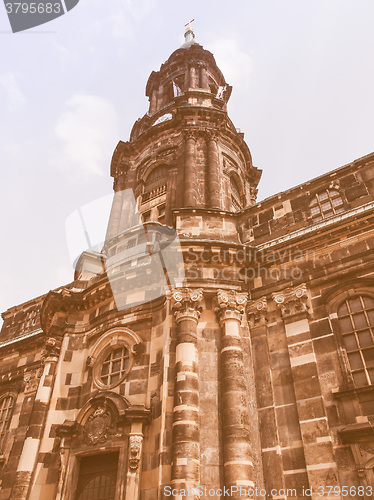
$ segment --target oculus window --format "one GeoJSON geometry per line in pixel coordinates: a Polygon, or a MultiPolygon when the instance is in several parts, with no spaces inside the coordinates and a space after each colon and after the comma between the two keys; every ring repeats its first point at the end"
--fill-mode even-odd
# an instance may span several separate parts
{"type": "Polygon", "coordinates": [[[125,346],[120,346],[110,350],[102,361],[100,377],[100,381],[102,385],[107,387],[111,387],[116,385],[122,381],[129,370],[130,364],[130,354],[128,348],[125,346]]]}

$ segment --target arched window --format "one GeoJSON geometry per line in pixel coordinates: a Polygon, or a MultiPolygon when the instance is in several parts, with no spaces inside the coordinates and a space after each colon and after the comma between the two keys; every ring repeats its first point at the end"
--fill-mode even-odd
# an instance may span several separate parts
{"type": "Polygon", "coordinates": [[[7,393],[0,396],[0,453],[3,449],[3,448],[8,430],[9,428],[12,415],[15,398],[13,394],[7,393]]]}
{"type": "Polygon", "coordinates": [[[82,492],[80,493],[79,500],[92,500],[93,498],[96,500],[115,500],[115,481],[113,477],[105,474],[101,474],[96,476],[87,483],[84,488],[82,492]]]}
{"type": "Polygon", "coordinates": [[[152,170],[146,179],[144,187],[144,192],[142,198],[142,203],[147,202],[152,199],[163,195],[166,193],[167,185],[167,168],[165,165],[161,165],[152,170]]]}
{"type": "Polygon", "coordinates": [[[337,311],[339,323],[344,345],[346,350],[354,382],[357,387],[374,384],[374,299],[366,295],[356,295],[346,299],[340,306],[337,311]]]}
{"type": "Polygon", "coordinates": [[[331,189],[326,189],[314,195],[309,205],[312,218],[314,222],[320,221],[344,210],[342,197],[338,191],[331,189]]]}
{"type": "Polygon", "coordinates": [[[242,207],[240,190],[238,181],[232,176],[230,178],[231,202],[232,208],[233,211],[237,211],[241,209],[242,207]]]}

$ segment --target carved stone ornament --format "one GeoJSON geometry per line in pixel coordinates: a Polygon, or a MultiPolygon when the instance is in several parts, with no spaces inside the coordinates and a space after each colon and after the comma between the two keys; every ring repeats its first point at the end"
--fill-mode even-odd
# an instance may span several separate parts
{"type": "Polygon", "coordinates": [[[144,343],[140,342],[139,343],[133,344],[131,347],[131,353],[133,354],[133,358],[135,363],[135,365],[139,365],[141,361],[142,357],[145,352],[145,347],[144,343]]]}
{"type": "Polygon", "coordinates": [[[205,136],[208,141],[213,141],[218,142],[220,138],[220,134],[218,130],[214,129],[206,129],[205,132],[205,136]]]}
{"type": "Polygon", "coordinates": [[[255,202],[257,198],[258,190],[256,187],[252,186],[250,186],[249,190],[250,200],[254,202],[255,202]]]}
{"type": "Polygon", "coordinates": [[[190,139],[192,139],[195,141],[197,140],[198,136],[199,130],[194,128],[187,128],[183,130],[183,132],[184,140],[186,141],[190,139]]]}
{"type": "Polygon", "coordinates": [[[260,298],[260,299],[249,302],[247,308],[247,314],[249,323],[252,328],[257,326],[264,325],[268,319],[266,317],[267,313],[267,301],[265,297],[260,298]]]}
{"type": "Polygon", "coordinates": [[[58,358],[60,353],[61,343],[61,339],[57,339],[53,337],[50,337],[46,339],[45,343],[45,347],[42,353],[42,359],[44,360],[48,358],[58,358]]]}
{"type": "Polygon", "coordinates": [[[339,190],[340,186],[340,184],[339,180],[335,180],[331,182],[329,186],[330,189],[339,190]]]}
{"type": "Polygon", "coordinates": [[[371,455],[374,455],[374,442],[370,442],[372,443],[365,444],[361,444],[360,447],[361,450],[371,455]]]}
{"type": "Polygon", "coordinates": [[[137,470],[138,467],[140,462],[141,454],[141,450],[142,446],[143,436],[139,434],[131,434],[130,437],[129,463],[129,468],[133,471],[137,470]]]}
{"type": "Polygon", "coordinates": [[[100,444],[105,443],[108,438],[108,433],[112,422],[112,418],[110,413],[104,406],[99,406],[89,417],[85,426],[85,440],[87,444],[100,444]]]}
{"type": "Polygon", "coordinates": [[[43,371],[42,368],[37,368],[39,369],[35,370],[24,373],[23,377],[24,385],[24,392],[25,394],[34,392],[37,390],[41,376],[43,371]]]}
{"type": "Polygon", "coordinates": [[[240,321],[244,312],[247,302],[248,298],[248,294],[245,292],[238,292],[234,290],[217,290],[217,297],[218,307],[214,308],[219,317],[220,321],[225,321],[230,319],[234,319],[240,321]]]}
{"type": "Polygon", "coordinates": [[[203,293],[202,289],[192,289],[185,288],[181,289],[177,289],[172,292],[172,309],[177,322],[181,321],[182,319],[187,317],[190,319],[198,320],[202,311],[201,302],[203,298],[203,293]]]}
{"type": "Polygon", "coordinates": [[[277,305],[281,309],[282,317],[289,317],[297,314],[304,313],[308,311],[307,300],[309,296],[307,289],[305,284],[302,284],[297,287],[293,288],[288,288],[280,292],[272,294],[273,299],[277,305]]]}

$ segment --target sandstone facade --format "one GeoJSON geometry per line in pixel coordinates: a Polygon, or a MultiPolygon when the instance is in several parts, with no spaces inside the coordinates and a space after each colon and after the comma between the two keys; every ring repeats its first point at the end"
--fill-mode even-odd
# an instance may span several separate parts
{"type": "MultiPolygon", "coordinates": [[[[73,282],[5,312],[0,338],[0,455],[1,481],[0,500],[164,499],[169,498],[243,498],[245,488],[249,498],[371,498],[374,481],[374,154],[369,154],[329,173],[257,203],[256,197],[261,171],[253,166],[248,146],[227,115],[226,105],[231,92],[211,53],[199,46],[188,28],[185,42],[149,79],[145,90],[150,102],[149,112],[134,125],[129,142],[118,142],[111,165],[115,194],[103,253],[85,252],[78,262],[73,282]],[[165,224],[177,230],[183,255],[185,279],[161,296],[148,300],[146,288],[138,305],[119,309],[104,264],[125,246],[137,248],[142,237],[124,208],[123,191],[132,188],[145,226],[161,232],[165,224]],[[197,487],[208,488],[199,497],[197,487]]],[[[128,287],[137,292],[136,254],[122,269],[128,287]]]]}

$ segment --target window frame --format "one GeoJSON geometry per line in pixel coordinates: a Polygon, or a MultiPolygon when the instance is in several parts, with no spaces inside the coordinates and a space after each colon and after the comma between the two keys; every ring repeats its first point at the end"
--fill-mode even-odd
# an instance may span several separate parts
{"type": "Polygon", "coordinates": [[[342,193],[339,189],[335,188],[328,187],[315,191],[310,197],[308,207],[311,219],[313,223],[321,222],[340,213],[341,213],[345,210],[346,206],[342,193]],[[330,204],[331,210],[323,211],[322,206],[327,202],[330,204]],[[341,202],[338,207],[334,207],[333,201],[340,198],[341,202]],[[320,196],[325,193],[327,193],[327,200],[320,200],[320,196]],[[313,210],[315,207],[319,207],[319,212],[313,214],[313,210]],[[333,192],[338,194],[335,196],[331,196],[332,191],[333,192]]]}
{"type": "Polygon", "coordinates": [[[0,394],[0,414],[1,412],[0,419],[3,413],[3,409],[1,406],[2,401],[10,397],[12,401],[8,414],[5,427],[1,428],[2,421],[0,420],[0,456],[4,455],[4,450],[6,446],[7,437],[10,427],[11,421],[13,417],[14,412],[17,398],[17,394],[13,391],[7,390],[0,394]]]}
{"type": "Polygon", "coordinates": [[[119,476],[119,464],[120,450],[112,450],[111,449],[100,453],[91,453],[77,456],[76,467],[76,483],[74,497],[75,500],[80,500],[82,495],[89,484],[98,477],[106,476],[112,478],[114,489],[114,498],[116,498],[118,480],[119,476]],[[103,470],[96,470],[94,466],[91,467],[92,471],[90,472],[87,466],[88,470],[83,472],[82,468],[84,460],[97,459],[98,457],[103,458],[107,455],[112,455],[110,454],[118,455],[114,457],[115,468],[110,468],[103,470]]]}
{"type": "Polygon", "coordinates": [[[341,367],[341,373],[343,380],[343,385],[339,390],[374,390],[374,384],[362,385],[355,384],[353,379],[351,367],[348,356],[347,350],[345,345],[338,315],[338,310],[345,301],[358,296],[367,296],[374,300],[374,280],[358,279],[346,284],[345,289],[337,286],[323,294],[322,300],[326,304],[332,329],[337,345],[337,351],[341,367]]]}
{"type": "MultiPolygon", "coordinates": [[[[110,342],[107,346],[105,346],[99,354],[95,362],[93,369],[93,377],[95,385],[100,389],[104,389],[107,390],[116,387],[122,383],[127,376],[131,369],[133,365],[133,356],[131,350],[131,348],[125,340],[121,339],[117,339],[115,343],[110,342]],[[128,355],[128,363],[126,368],[123,373],[116,382],[112,383],[106,384],[102,381],[102,371],[103,365],[110,354],[112,352],[119,348],[123,348],[127,349],[128,355]]],[[[111,373],[109,373],[106,375],[110,377],[111,373]]]]}
{"type": "Polygon", "coordinates": [[[93,385],[100,390],[108,390],[118,386],[124,381],[133,367],[135,362],[134,355],[134,346],[142,342],[139,336],[131,330],[125,327],[116,327],[107,331],[103,334],[96,341],[90,350],[90,356],[91,360],[93,385]],[[101,377],[102,364],[111,351],[120,347],[126,347],[129,353],[129,362],[126,370],[117,382],[110,385],[102,384],[101,377]]]}
{"type": "Polygon", "coordinates": [[[368,308],[364,302],[364,298],[367,297],[374,301],[374,296],[367,292],[359,291],[356,293],[350,294],[341,299],[337,305],[336,309],[337,321],[342,347],[344,350],[349,370],[349,375],[351,383],[357,388],[374,386],[374,366],[368,366],[364,353],[374,349],[374,323],[370,323],[370,319],[368,315],[368,311],[374,311],[374,306],[368,308]],[[367,330],[370,332],[371,340],[372,344],[365,346],[361,346],[362,341],[359,334],[367,330]],[[355,316],[361,312],[363,312],[367,325],[366,327],[356,326],[355,321],[355,316]],[[348,331],[343,331],[341,327],[341,321],[346,318],[349,318],[352,329],[348,331]],[[361,310],[353,311],[350,303],[354,299],[360,299],[361,310]],[[351,360],[355,354],[358,354],[362,368],[353,367],[351,360]],[[351,340],[356,343],[356,348],[349,349],[345,339],[352,336],[351,340]],[[366,383],[360,383],[355,380],[360,372],[364,375],[366,383]],[[347,313],[339,315],[339,310],[345,305],[347,313]],[[373,380],[371,380],[370,371],[373,373],[372,376],[373,380]]]}

